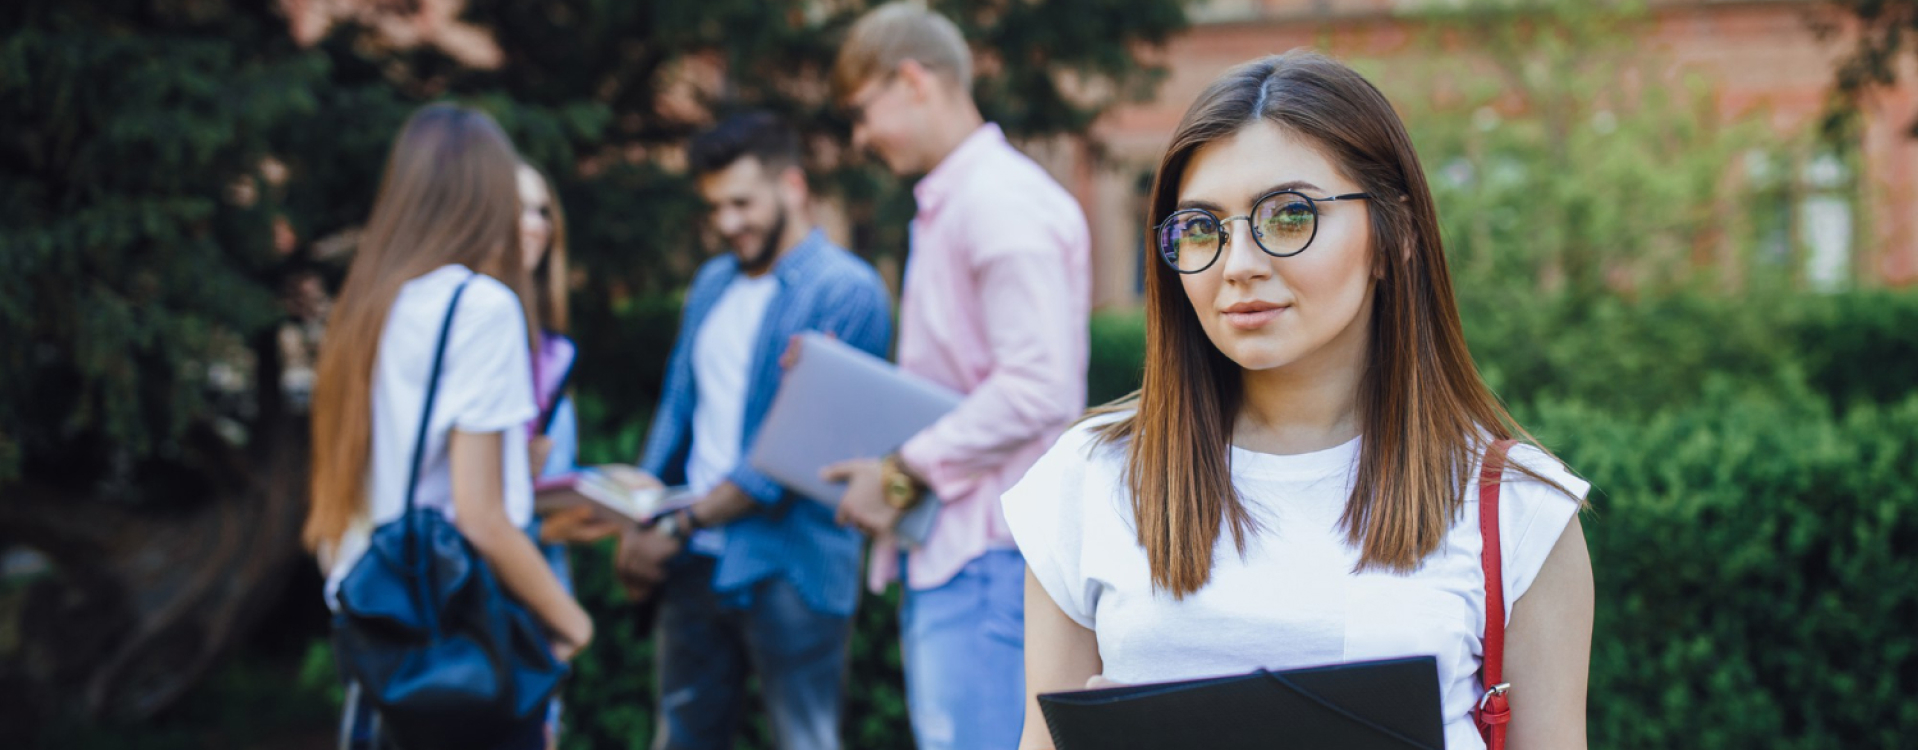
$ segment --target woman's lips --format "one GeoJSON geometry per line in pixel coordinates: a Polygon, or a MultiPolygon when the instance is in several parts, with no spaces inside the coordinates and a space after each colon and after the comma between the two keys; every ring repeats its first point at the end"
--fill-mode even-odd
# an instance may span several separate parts
{"type": "Polygon", "coordinates": [[[1240,303],[1227,308],[1221,312],[1228,325],[1243,330],[1254,330],[1264,326],[1278,317],[1290,307],[1268,303],[1240,303]]]}

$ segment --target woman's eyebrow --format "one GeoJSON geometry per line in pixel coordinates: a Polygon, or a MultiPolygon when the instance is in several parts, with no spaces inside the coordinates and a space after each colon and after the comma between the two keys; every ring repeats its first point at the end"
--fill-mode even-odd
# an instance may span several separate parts
{"type": "Polygon", "coordinates": [[[1259,194],[1262,196],[1280,191],[1327,192],[1313,183],[1302,180],[1293,180],[1270,187],[1259,194]]]}
{"type": "Polygon", "coordinates": [[[1224,210],[1217,204],[1210,201],[1189,199],[1180,202],[1176,205],[1175,210],[1201,209],[1217,213],[1219,213],[1224,210]]]}
{"type": "MultiPolygon", "coordinates": [[[[1281,191],[1296,191],[1318,193],[1328,192],[1311,182],[1301,180],[1293,180],[1275,185],[1256,193],[1249,197],[1250,201],[1281,191]]],[[[1225,211],[1220,205],[1211,201],[1195,199],[1179,201],[1174,210],[1202,209],[1218,213],[1225,211]]]]}

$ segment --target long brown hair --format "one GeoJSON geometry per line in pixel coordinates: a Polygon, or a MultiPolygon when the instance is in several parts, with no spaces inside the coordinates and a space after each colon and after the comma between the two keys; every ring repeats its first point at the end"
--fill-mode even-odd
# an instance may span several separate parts
{"type": "MultiPolygon", "coordinates": [[[[1196,151],[1255,122],[1270,122],[1318,147],[1360,190],[1374,195],[1369,207],[1376,284],[1358,405],[1363,438],[1354,487],[1341,520],[1350,542],[1361,548],[1359,569],[1413,570],[1437,547],[1460,511],[1470,472],[1487,441],[1524,433],[1481,380],[1462,335],[1432,197],[1412,142],[1385,96],[1352,69],[1317,53],[1296,51],[1247,63],[1223,75],[1200,94],[1177,128],[1154,179],[1148,225],[1156,225],[1175,209],[1182,175],[1196,151]]],[[[1231,482],[1229,445],[1242,398],[1241,368],[1210,343],[1175,273],[1163,264],[1149,238],[1146,287],[1146,363],[1141,391],[1100,411],[1131,413],[1099,429],[1102,443],[1127,443],[1128,472],[1139,542],[1148,554],[1154,585],[1180,598],[1206,585],[1223,522],[1241,553],[1256,524],[1231,482]]]]}
{"type": "Polygon", "coordinates": [[[376,200],[341,292],[329,318],[319,360],[312,404],[312,453],[309,513],[302,540],[315,550],[334,544],[366,506],[365,485],[370,453],[372,371],[389,311],[403,284],[447,264],[459,264],[497,278],[525,299],[525,275],[517,254],[519,205],[515,172],[520,161],[505,134],[491,118],[476,110],[445,103],[426,106],[409,117],[392,147],[376,200]]]}
{"type": "Polygon", "coordinates": [[[548,197],[550,233],[547,246],[540,261],[532,271],[529,284],[533,294],[533,303],[530,311],[537,323],[535,330],[544,330],[562,334],[567,333],[569,323],[568,312],[569,270],[566,239],[566,222],[555,183],[545,172],[529,163],[523,162],[521,166],[536,175],[545,187],[548,197]]]}

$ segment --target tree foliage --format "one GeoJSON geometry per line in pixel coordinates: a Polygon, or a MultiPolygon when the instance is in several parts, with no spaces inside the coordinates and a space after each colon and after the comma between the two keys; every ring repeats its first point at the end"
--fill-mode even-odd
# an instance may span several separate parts
{"type": "MultiPolygon", "coordinates": [[[[903,252],[908,193],[846,150],[823,85],[838,35],[871,3],[738,0],[494,0],[469,3],[454,21],[486,32],[502,64],[478,69],[440,47],[397,42],[393,28],[432,31],[437,4],[243,3],[230,0],[29,0],[0,7],[0,193],[0,548],[32,548],[52,560],[51,572],[26,590],[3,592],[20,618],[50,639],[81,620],[144,634],[116,648],[112,669],[89,664],[87,638],[31,664],[32,638],[0,651],[0,682],[43,697],[8,714],[66,704],[86,713],[147,714],[170,701],[238,633],[245,633],[299,554],[287,522],[300,516],[305,432],[298,400],[283,390],[275,327],[288,318],[288,290],[311,274],[338,281],[394,132],[411,109],[447,97],[481,106],[497,116],[527,159],[553,175],[572,222],[571,247],[583,271],[573,310],[585,357],[578,382],[590,435],[603,430],[633,440],[652,403],[678,288],[704,257],[699,208],[679,165],[683,139],[732,107],[764,107],[790,117],[806,134],[815,187],[845,206],[861,253],[893,256],[903,252]],[[353,8],[310,48],[295,42],[281,8],[353,8]]],[[[1178,2],[955,0],[934,5],[955,18],[986,60],[976,91],[984,110],[1018,138],[1078,137],[1104,108],[1147,91],[1158,72],[1136,61],[1138,47],[1160,43],[1184,24],[1178,2]]]]}
{"type": "MultiPolygon", "coordinates": [[[[1852,33],[1852,47],[1836,67],[1828,109],[1822,123],[1823,134],[1832,139],[1841,140],[1857,136],[1858,121],[1864,101],[1875,91],[1895,85],[1898,80],[1901,58],[1914,52],[1916,27],[1920,22],[1920,5],[1910,0],[1830,0],[1828,4],[1838,11],[1838,17],[1816,15],[1809,17],[1813,28],[1822,39],[1852,33]]],[[[1915,138],[1920,119],[1909,121],[1907,138],[1915,138]]]]}

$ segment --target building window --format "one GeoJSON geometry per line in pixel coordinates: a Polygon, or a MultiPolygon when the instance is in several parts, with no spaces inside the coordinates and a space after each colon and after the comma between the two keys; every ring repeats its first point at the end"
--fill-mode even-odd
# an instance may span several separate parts
{"type": "Polygon", "coordinates": [[[1754,201],[1751,228],[1757,262],[1786,271],[1813,290],[1830,293],[1848,288],[1854,282],[1855,226],[1853,170],[1840,155],[1823,151],[1803,160],[1757,150],[1746,153],[1745,166],[1754,201]]]}
{"type": "Polygon", "coordinates": [[[1802,192],[1796,207],[1800,243],[1805,252],[1802,270],[1809,286],[1818,291],[1829,292],[1838,291],[1850,286],[1853,279],[1853,263],[1854,215],[1849,193],[1851,172],[1841,159],[1830,153],[1823,153],[1808,161],[1801,171],[1802,192]]]}

